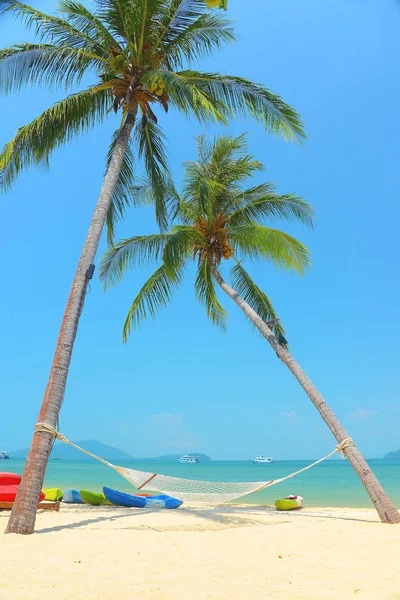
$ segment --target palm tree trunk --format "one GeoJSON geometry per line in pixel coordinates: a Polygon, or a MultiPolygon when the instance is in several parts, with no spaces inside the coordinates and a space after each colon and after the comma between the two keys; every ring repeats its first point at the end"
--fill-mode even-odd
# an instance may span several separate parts
{"type": "MultiPolygon", "coordinates": [[[[238,293],[225,282],[216,267],[211,267],[213,275],[221,288],[239,307],[253,323],[298,381],[326,423],[338,442],[342,444],[349,436],[321,394],[287,349],[280,345],[272,331],[261,318],[245,301],[238,293]]],[[[366,461],[355,445],[344,447],[344,453],[353,467],[368,493],[383,523],[400,523],[400,515],[388,497],[366,461]]]]}
{"type": "MultiPolygon", "coordinates": [[[[109,210],[136,116],[136,111],[128,114],[126,121],[120,132],[104,181],[96,206],[75,274],[61,326],[52,365],[38,418],[38,422],[44,422],[55,428],[57,423],[64,396],[73,348],[86,294],[88,282],[91,277],[90,269],[95,259],[104,225],[109,210]]],[[[43,431],[34,433],[25,465],[22,479],[5,533],[31,534],[34,530],[37,507],[43,483],[46,468],[53,441],[52,435],[43,431]]]]}

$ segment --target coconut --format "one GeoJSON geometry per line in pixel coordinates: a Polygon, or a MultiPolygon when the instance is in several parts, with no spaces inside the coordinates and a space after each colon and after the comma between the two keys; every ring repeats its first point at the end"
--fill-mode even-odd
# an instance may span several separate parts
{"type": "Polygon", "coordinates": [[[208,8],[217,8],[219,6],[220,2],[220,0],[205,0],[205,2],[208,8]]]}

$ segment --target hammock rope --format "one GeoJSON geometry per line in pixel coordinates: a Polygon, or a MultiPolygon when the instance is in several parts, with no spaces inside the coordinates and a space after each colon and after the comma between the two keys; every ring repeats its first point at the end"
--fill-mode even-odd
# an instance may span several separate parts
{"type": "Polygon", "coordinates": [[[113,469],[139,490],[155,490],[169,494],[175,494],[182,500],[213,504],[217,504],[240,498],[257,492],[266,488],[283,482],[305,472],[324,461],[330,458],[337,452],[345,459],[344,451],[348,448],[356,445],[350,437],[346,438],[327,455],[307,466],[284,477],[278,479],[260,482],[216,482],[186,479],[131,469],[117,466],[82,448],[68,439],[47,423],[39,422],[35,425],[34,434],[41,432],[51,434],[55,438],[113,469]]]}

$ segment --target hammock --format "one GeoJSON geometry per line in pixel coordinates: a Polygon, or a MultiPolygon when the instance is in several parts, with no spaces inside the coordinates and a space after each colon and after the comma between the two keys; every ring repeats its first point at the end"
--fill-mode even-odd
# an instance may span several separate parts
{"type": "Polygon", "coordinates": [[[297,471],[279,479],[259,482],[215,482],[180,478],[154,473],[141,471],[117,466],[87,451],[70,441],[48,424],[44,423],[37,423],[35,427],[35,433],[40,432],[50,433],[59,440],[73,447],[112,468],[139,490],[157,491],[176,496],[182,500],[210,504],[218,504],[238,499],[282,482],[308,470],[339,452],[344,459],[343,451],[347,448],[355,445],[351,438],[347,438],[331,452],[324,457],[297,471]]]}

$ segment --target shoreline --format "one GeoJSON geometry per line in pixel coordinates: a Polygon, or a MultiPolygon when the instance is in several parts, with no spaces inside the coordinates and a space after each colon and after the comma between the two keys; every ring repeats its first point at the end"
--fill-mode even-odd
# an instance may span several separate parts
{"type": "Polygon", "coordinates": [[[61,505],[60,513],[38,512],[35,535],[30,536],[2,535],[10,513],[0,512],[0,549],[1,555],[0,600],[38,600],[52,593],[60,600],[99,600],[114,600],[135,597],[145,600],[223,600],[285,598],[309,600],[362,598],[370,600],[393,600],[399,597],[397,569],[400,527],[381,524],[375,509],[343,509],[332,507],[306,507],[299,511],[279,512],[272,508],[244,504],[209,506],[192,504],[173,510],[126,509],[117,507],[92,507],[88,505],[61,505]],[[376,552],[377,547],[384,548],[384,552],[376,552]]]}

